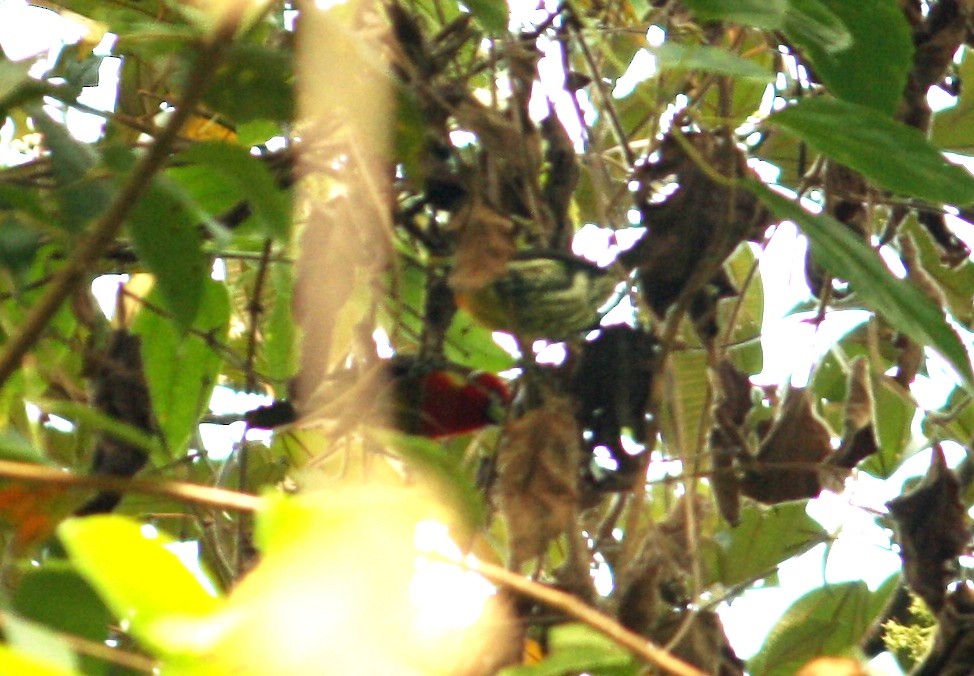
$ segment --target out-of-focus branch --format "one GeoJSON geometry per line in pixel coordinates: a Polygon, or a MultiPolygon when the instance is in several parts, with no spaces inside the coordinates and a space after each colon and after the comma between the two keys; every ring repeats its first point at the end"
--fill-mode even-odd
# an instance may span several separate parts
{"type": "Polygon", "coordinates": [[[45,293],[35,305],[20,329],[5,346],[0,356],[0,387],[4,384],[20,365],[21,361],[65,300],[83,280],[86,274],[116,238],[126,218],[150,184],[152,178],[162,167],[180,131],[193,112],[229,47],[238,28],[240,17],[236,14],[227,16],[202,47],[184,93],[183,99],[172,117],[140,160],[108,209],[79,242],[73,253],[55,275],[45,293]]]}

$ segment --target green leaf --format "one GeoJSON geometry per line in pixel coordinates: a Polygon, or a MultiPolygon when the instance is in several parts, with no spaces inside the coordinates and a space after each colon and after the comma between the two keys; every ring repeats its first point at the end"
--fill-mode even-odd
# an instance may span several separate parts
{"type": "MultiPolygon", "coordinates": [[[[182,457],[200,416],[207,406],[222,362],[221,356],[212,349],[207,340],[223,341],[229,325],[230,308],[226,288],[215,281],[205,280],[200,309],[191,334],[178,330],[172,321],[147,308],[140,310],[133,324],[133,332],[143,337],[142,346],[142,358],[154,412],[172,459],[182,457]]],[[[159,302],[160,294],[153,290],[148,299],[150,306],[159,302]]]]}
{"type": "Polygon", "coordinates": [[[657,65],[660,70],[697,70],[746,79],[770,82],[773,76],[772,72],[751,61],[731,52],[715,47],[703,45],[688,45],[670,42],[652,50],[657,60],[657,65]]]}
{"type": "Polygon", "coordinates": [[[34,262],[35,256],[42,243],[41,232],[27,225],[14,215],[7,215],[0,220],[0,265],[15,275],[25,272],[34,262]]]}
{"type": "MultiPolygon", "coordinates": [[[[562,676],[569,673],[590,672],[598,674],[610,669],[614,670],[632,666],[634,661],[630,654],[611,639],[585,625],[578,623],[557,625],[551,629],[548,636],[548,656],[541,662],[535,665],[510,667],[501,671],[499,676],[562,676]]],[[[632,674],[640,673],[638,669],[633,669],[632,674]]]]}
{"type": "Polygon", "coordinates": [[[211,590],[212,585],[195,575],[166,545],[173,543],[171,539],[129,518],[117,515],[100,515],[64,521],[56,531],[75,568],[95,590],[115,616],[127,624],[132,635],[157,651],[165,653],[177,647],[168,644],[164,632],[159,632],[159,626],[167,624],[175,618],[198,619],[211,615],[222,607],[221,601],[211,590]]]}
{"type": "Polygon", "coordinates": [[[7,98],[26,82],[30,81],[29,72],[33,64],[30,60],[23,60],[15,62],[8,59],[0,52],[0,103],[7,98]]]}
{"type": "Polygon", "coordinates": [[[262,119],[283,122],[293,121],[295,108],[293,66],[291,56],[286,52],[255,44],[239,44],[234,47],[215,75],[214,80],[204,97],[204,101],[213,109],[225,115],[236,124],[262,119]]]}
{"type": "Polygon", "coordinates": [[[974,177],[965,169],[949,162],[920,132],[870,108],[853,103],[823,98],[804,99],[770,116],[768,121],[803,140],[816,150],[863,174],[880,185],[902,195],[917,197],[936,204],[947,203],[960,206],[974,202],[974,177]]]}
{"type": "Polygon", "coordinates": [[[735,297],[722,302],[718,307],[720,326],[727,326],[733,318],[733,329],[730,336],[731,347],[730,352],[735,364],[745,373],[754,374],[759,373],[763,367],[763,349],[760,338],[762,333],[765,298],[763,281],[759,270],[755,268],[757,260],[754,252],[748,244],[740,245],[724,266],[729,274],[732,282],[738,290],[745,289],[743,297],[735,297]]]}
{"type": "Polygon", "coordinates": [[[685,0],[685,5],[701,20],[727,21],[769,30],[773,30],[782,27],[788,8],[788,0],[737,0],[730,2],[723,0],[685,0]]]}
{"type": "Polygon", "coordinates": [[[91,174],[99,159],[91,148],[72,137],[64,126],[56,123],[42,111],[32,111],[32,120],[44,136],[45,145],[50,150],[52,171],[57,188],[56,193],[61,211],[61,227],[71,232],[78,232],[92,219],[102,213],[111,201],[111,191],[105,181],[94,178],[91,174]]]}
{"type": "Polygon", "coordinates": [[[204,168],[210,179],[217,173],[236,187],[236,200],[246,200],[267,235],[282,239],[286,238],[290,227],[290,207],[284,192],[279,189],[275,178],[262,160],[250,154],[249,150],[239,145],[214,141],[197,143],[178,155],[178,159],[204,168]]]}
{"type": "Polygon", "coordinates": [[[784,561],[801,554],[829,539],[828,533],[805,512],[807,501],[782,504],[769,509],[751,505],[742,510],[740,524],[736,527],[723,530],[714,535],[716,547],[712,570],[715,580],[728,587],[751,581],[776,572],[777,566],[784,561]]]}
{"type": "MultiPolygon", "coordinates": [[[[931,141],[937,146],[946,150],[974,156],[974,94],[969,87],[963,87],[954,106],[933,113],[931,124],[931,141]]],[[[965,49],[964,57],[959,67],[958,76],[962,82],[974,82],[974,57],[969,49],[965,49]]]]}
{"type": "Polygon", "coordinates": [[[892,117],[902,96],[908,72],[912,66],[913,46],[911,31],[897,0],[791,0],[784,32],[801,51],[823,83],[839,98],[868,107],[892,117]]]}
{"type": "Polygon", "coordinates": [[[874,425],[879,451],[857,467],[878,478],[887,479],[898,469],[904,459],[904,455],[912,438],[912,423],[917,410],[908,392],[884,376],[873,376],[872,381],[875,414],[874,425]]]}
{"type": "Polygon", "coordinates": [[[754,676],[790,676],[798,672],[804,664],[816,657],[854,654],[863,635],[882,608],[895,586],[888,582],[875,592],[871,592],[863,581],[852,581],[819,587],[797,600],[785,613],[768,636],[759,652],[748,663],[748,672],[754,676]]]}
{"type": "Polygon", "coordinates": [[[155,274],[163,305],[181,328],[189,328],[199,311],[205,284],[209,275],[209,263],[201,247],[202,242],[195,211],[172,182],[158,177],[133,210],[127,222],[128,230],[139,258],[155,274]]]}
{"type": "Polygon", "coordinates": [[[746,181],[747,186],[780,216],[796,223],[808,238],[818,259],[836,275],[848,281],[867,306],[881,315],[895,328],[921,344],[936,349],[954,368],[967,389],[974,391],[974,376],[966,348],[948,323],[942,310],[930,300],[915,286],[906,280],[894,277],[875,250],[859,239],[844,225],[824,214],[813,215],[795,203],[755,181],[746,181]]]}
{"type": "Polygon", "coordinates": [[[283,383],[294,375],[297,367],[295,346],[297,338],[296,328],[292,310],[293,287],[294,279],[289,266],[282,264],[272,264],[270,279],[274,291],[264,330],[264,341],[261,354],[263,369],[268,378],[283,383]]]}
{"type": "Polygon", "coordinates": [[[790,39],[807,50],[812,50],[817,54],[824,53],[828,54],[847,49],[853,42],[853,39],[843,21],[830,10],[828,3],[821,0],[789,0],[789,5],[783,24],[784,31],[790,39]]]}
{"type": "Polygon", "coordinates": [[[21,616],[61,632],[82,637],[94,642],[101,642],[107,639],[109,634],[109,625],[113,620],[113,616],[92,588],[75,570],[65,563],[56,561],[37,568],[27,568],[13,596],[13,609],[21,616]]]}
{"type": "Polygon", "coordinates": [[[32,676],[83,676],[79,672],[59,665],[46,658],[35,657],[14,649],[6,645],[0,644],[0,673],[11,674],[28,674],[32,676]]]}
{"type": "Polygon", "coordinates": [[[4,619],[3,628],[5,636],[10,646],[20,652],[34,657],[67,670],[72,670],[77,667],[78,661],[74,652],[65,637],[57,634],[42,625],[15,615],[7,615],[4,619]]]}
{"type": "Polygon", "coordinates": [[[509,19],[509,10],[506,0],[463,0],[463,4],[467,6],[473,15],[485,29],[492,33],[497,34],[506,32],[509,19]]]}
{"type": "Polygon", "coordinates": [[[512,368],[518,363],[516,359],[497,344],[493,339],[493,333],[476,322],[463,310],[457,312],[446,335],[445,356],[454,363],[485,371],[498,372],[512,368]]]}

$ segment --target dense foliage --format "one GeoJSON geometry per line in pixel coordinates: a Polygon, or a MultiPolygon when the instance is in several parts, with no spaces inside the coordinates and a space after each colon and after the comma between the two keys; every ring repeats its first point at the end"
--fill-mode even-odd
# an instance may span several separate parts
{"type": "Polygon", "coordinates": [[[315,4],[65,0],[45,3],[87,32],[48,55],[0,63],[0,109],[5,117],[0,185],[0,519],[3,529],[0,671],[7,673],[307,674],[311,673],[590,674],[790,674],[851,667],[888,649],[919,674],[970,673],[974,596],[961,563],[971,544],[967,512],[972,503],[974,265],[968,245],[974,178],[954,160],[974,153],[970,91],[972,10],[958,0],[628,0],[512,5],[496,0],[315,4]],[[836,538],[806,513],[807,503],[867,476],[886,481],[921,451],[930,467],[874,515],[902,559],[902,571],[874,590],[859,580],[818,586],[792,604],[745,666],[721,625],[721,604],[776,583],[778,565],[836,538]],[[822,356],[796,353],[796,385],[763,381],[765,357],[797,350],[762,338],[766,297],[781,299],[786,280],[804,278],[791,315],[834,339],[822,356]],[[452,584],[457,546],[498,586],[480,623],[422,627],[413,612],[452,584]],[[764,251],[795,228],[809,248],[802,269],[781,269],[764,251]],[[442,523],[456,545],[417,557],[413,535],[442,523]],[[115,89],[109,110],[87,102],[95,87],[115,89]],[[850,316],[859,318],[845,334],[829,329],[850,316]],[[433,586],[416,586],[421,571],[434,570],[433,586]],[[933,112],[931,92],[950,103],[933,112]]]}

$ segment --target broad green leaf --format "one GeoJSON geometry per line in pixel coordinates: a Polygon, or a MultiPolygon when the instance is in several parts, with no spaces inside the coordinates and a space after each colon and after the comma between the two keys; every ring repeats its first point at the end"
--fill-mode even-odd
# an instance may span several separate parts
{"type": "Polygon", "coordinates": [[[110,625],[114,618],[90,585],[69,565],[64,562],[49,562],[38,568],[27,568],[12,598],[13,610],[23,617],[56,630],[97,642],[102,642],[108,638],[110,625]]]}
{"type": "Polygon", "coordinates": [[[949,162],[920,132],[868,107],[849,102],[824,98],[804,99],[770,116],[768,121],[803,140],[816,150],[867,176],[881,186],[899,194],[916,197],[938,204],[945,203],[961,206],[974,202],[974,177],[965,169],[949,162]]]}
{"type": "MultiPolygon", "coordinates": [[[[968,155],[974,154],[974,94],[969,87],[963,87],[954,105],[934,113],[931,122],[931,142],[941,149],[968,155]]],[[[959,67],[959,77],[962,82],[974,82],[974,59],[970,49],[965,49],[964,57],[959,67]]]]}
{"type": "Polygon", "coordinates": [[[805,512],[807,501],[786,503],[769,509],[751,504],[742,510],[740,524],[736,527],[724,529],[715,534],[714,539],[716,544],[713,561],[710,567],[713,579],[728,587],[755,580],[775,573],[779,564],[786,560],[799,555],[828,540],[829,534],[805,512]]]}
{"type": "Polygon", "coordinates": [[[908,72],[912,66],[913,44],[911,31],[897,0],[790,0],[788,20],[785,24],[785,33],[811,64],[815,73],[834,95],[842,99],[868,107],[892,117],[902,96],[908,72]],[[844,32],[846,38],[844,45],[839,38],[844,32]]]}
{"type": "Polygon", "coordinates": [[[916,245],[920,262],[924,270],[942,290],[952,316],[964,326],[971,327],[974,322],[974,305],[971,301],[974,296],[974,262],[969,258],[954,265],[946,264],[943,259],[942,250],[936,245],[928,231],[920,225],[914,216],[910,216],[901,226],[899,232],[910,235],[916,245]]]}
{"type": "Polygon", "coordinates": [[[240,124],[236,128],[237,141],[241,146],[250,147],[262,145],[272,138],[282,136],[281,125],[269,120],[259,119],[240,124]]]}
{"type": "Polygon", "coordinates": [[[215,173],[221,175],[235,186],[238,200],[246,200],[268,236],[285,239],[290,228],[290,207],[285,194],[279,189],[275,178],[262,160],[254,156],[245,148],[236,144],[216,142],[196,143],[178,155],[178,159],[206,168],[211,177],[215,173]]]}
{"type": "MultiPolygon", "coordinates": [[[[551,629],[548,636],[548,654],[543,661],[535,665],[510,667],[501,671],[499,676],[561,676],[565,674],[587,672],[595,674],[601,674],[610,669],[624,669],[632,666],[632,674],[640,673],[641,669],[635,665],[632,656],[612,640],[585,625],[577,623],[557,625],[551,629]]],[[[614,671],[611,673],[627,673],[614,671]]]]}
{"type": "Polygon", "coordinates": [[[274,292],[264,328],[264,341],[261,355],[264,372],[270,380],[284,383],[296,373],[296,345],[297,335],[292,310],[293,286],[293,276],[287,264],[273,264],[270,274],[270,280],[274,292]]]}
{"type": "Polygon", "coordinates": [[[38,230],[27,225],[15,215],[8,215],[0,218],[0,265],[16,277],[27,270],[33,263],[38,250],[42,244],[41,234],[38,230]]]}
{"type": "Polygon", "coordinates": [[[250,43],[236,45],[216,73],[212,84],[204,96],[204,101],[213,109],[225,115],[236,124],[260,119],[287,122],[293,120],[295,108],[293,66],[290,56],[284,51],[250,43]]]}
{"type": "MultiPolygon", "coordinates": [[[[728,80],[729,96],[724,86],[707,89],[702,99],[697,100],[704,120],[716,118],[718,124],[725,124],[735,127],[743,123],[758,112],[768,88],[768,78],[752,78],[736,77],[728,80]]],[[[761,32],[749,29],[742,34],[736,31],[725,34],[723,42],[714,46],[724,47],[739,55],[747,55],[745,59],[751,66],[772,77],[779,59],[777,53],[770,48],[761,32]]],[[[677,78],[663,78],[675,82],[677,78]]]]}
{"type": "Polygon", "coordinates": [[[769,30],[778,29],[783,25],[788,8],[788,0],[738,0],[734,2],[728,2],[724,0],[685,0],[685,5],[699,18],[704,20],[727,21],[769,30]]]}
{"type": "Polygon", "coordinates": [[[700,437],[701,421],[705,411],[710,402],[708,395],[710,385],[706,351],[701,348],[676,351],[671,355],[672,371],[671,387],[667,387],[666,404],[662,418],[661,432],[667,447],[683,453],[685,459],[697,450],[700,437]]]}
{"type": "Polygon", "coordinates": [[[30,80],[29,72],[33,64],[30,60],[23,60],[15,62],[8,59],[0,52],[0,103],[13,93],[22,85],[30,80]]]}
{"type": "Polygon", "coordinates": [[[518,361],[494,341],[493,333],[476,322],[463,310],[457,312],[446,336],[445,353],[447,358],[454,363],[485,371],[498,372],[513,368],[518,361]]]}
{"type": "Polygon", "coordinates": [[[506,0],[464,0],[463,4],[467,6],[473,15],[481,24],[485,28],[491,33],[497,34],[506,31],[509,19],[509,11],[506,0]]]}
{"type": "Polygon", "coordinates": [[[72,648],[64,636],[54,633],[51,629],[33,621],[11,614],[4,617],[3,628],[5,637],[10,647],[23,654],[29,655],[67,670],[72,670],[78,667],[78,660],[72,648]]]}
{"type": "Polygon", "coordinates": [[[874,376],[872,381],[875,415],[874,426],[879,447],[879,452],[859,465],[859,469],[879,478],[884,479],[889,478],[898,468],[904,459],[905,452],[912,437],[912,423],[918,408],[910,399],[909,393],[903,390],[885,376],[874,376]]]}
{"type": "Polygon", "coordinates": [[[163,306],[170,312],[174,321],[183,329],[191,326],[199,311],[209,271],[209,263],[201,247],[201,235],[195,214],[173,183],[158,177],[133,210],[127,222],[128,230],[139,258],[155,275],[163,306]]]}
{"type": "Polygon", "coordinates": [[[797,44],[820,53],[832,53],[846,49],[853,43],[853,39],[843,21],[831,11],[829,2],[821,0],[789,0],[789,6],[782,26],[786,35],[797,44]]]}
{"type": "Polygon", "coordinates": [[[763,367],[763,349],[760,338],[762,333],[765,298],[762,276],[756,267],[756,256],[747,243],[740,246],[724,265],[734,285],[739,291],[744,289],[743,297],[738,296],[721,302],[718,308],[721,326],[729,325],[730,319],[734,320],[733,329],[729,337],[730,351],[736,365],[746,373],[753,374],[759,373],[763,367]]]}
{"type": "Polygon", "coordinates": [[[111,200],[111,191],[105,181],[93,177],[91,173],[98,161],[97,155],[91,148],[72,137],[65,127],[55,122],[41,110],[31,112],[34,123],[44,136],[45,144],[50,151],[52,170],[57,187],[56,192],[61,212],[61,226],[71,232],[78,232],[92,219],[102,213],[111,200]]]}
{"type": "Polygon", "coordinates": [[[221,601],[211,589],[212,585],[187,568],[175,553],[166,547],[173,542],[162,534],[129,518],[117,515],[99,515],[65,521],[58,528],[58,536],[76,569],[95,590],[115,616],[127,624],[133,636],[162,653],[179,647],[168,645],[164,634],[158,627],[176,618],[197,619],[213,614],[222,607],[221,601]]]}
{"type": "Polygon", "coordinates": [[[859,239],[838,221],[824,214],[813,215],[795,203],[755,181],[748,181],[746,185],[780,216],[796,223],[808,238],[818,259],[836,275],[849,281],[855,291],[869,308],[877,312],[895,328],[922,344],[936,349],[954,368],[966,388],[974,391],[974,377],[966,348],[948,323],[942,311],[915,286],[906,280],[894,277],[875,250],[859,239]]]}
{"type": "MultiPolygon", "coordinates": [[[[222,357],[208,344],[208,340],[223,341],[227,333],[230,311],[226,288],[217,282],[205,280],[200,309],[193,326],[193,331],[188,333],[178,330],[171,320],[148,308],[143,308],[138,314],[133,324],[133,332],[143,337],[142,358],[154,412],[171,458],[182,457],[200,416],[207,406],[222,363],[222,357]]],[[[161,295],[154,290],[147,299],[150,305],[157,305],[161,295]]]]}
{"type": "Polygon", "coordinates": [[[80,672],[59,665],[47,659],[36,657],[14,649],[5,644],[0,644],[0,673],[11,674],[20,674],[34,676],[83,676],[80,672]]]}
{"type": "Polygon", "coordinates": [[[754,676],[791,676],[799,671],[804,664],[817,656],[855,655],[859,641],[883,607],[896,585],[888,581],[873,593],[863,581],[850,581],[817,588],[799,599],[787,610],[768,636],[759,652],[748,663],[748,672],[754,676]]]}
{"type": "Polygon", "coordinates": [[[757,64],[736,54],[717,47],[702,45],[691,45],[668,42],[652,50],[657,60],[657,65],[660,70],[697,70],[746,79],[770,82],[773,74],[769,69],[763,68],[757,64]]]}

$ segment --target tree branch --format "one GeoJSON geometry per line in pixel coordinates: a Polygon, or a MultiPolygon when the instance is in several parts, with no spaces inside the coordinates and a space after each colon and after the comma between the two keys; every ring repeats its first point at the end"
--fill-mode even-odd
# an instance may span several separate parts
{"type": "Polygon", "coordinates": [[[523,594],[564,612],[586,624],[639,657],[677,676],[706,676],[705,672],[673,656],[641,635],[629,630],[610,617],[583,602],[573,595],[536,582],[498,566],[480,561],[473,557],[459,558],[447,558],[450,562],[477,573],[497,584],[523,594]]]}
{"type": "Polygon", "coordinates": [[[73,253],[54,277],[45,293],[33,308],[18,333],[9,340],[0,354],[0,388],[20,366],[22,360],[62,304],[82,281],[86,273],[103,254],[118,235],[127,217],[149,185],[153,176],[160,170],[172,146],[209,84],[215,71],[231,44],[239,24],[239,15],[235,14],[222,22],[202,48],[188,82],[182,101],[169,121],[134,169],[109,208],[80,241],[73,253]]]}
{"type": "Polygon", "coordinates": [[[0,477],[19,481],[116,492],[133,492],[163,496],[210,507],[248,512],[256,512],[264,503],[263,498],[250,494],[185,482],[165,481],[161,482],[105,476],[84,476],[41,465],[4,460],[0,460],[0,477]]]}

